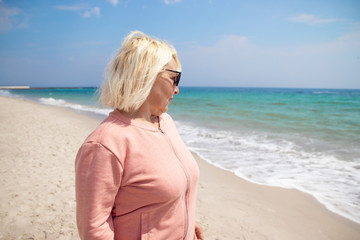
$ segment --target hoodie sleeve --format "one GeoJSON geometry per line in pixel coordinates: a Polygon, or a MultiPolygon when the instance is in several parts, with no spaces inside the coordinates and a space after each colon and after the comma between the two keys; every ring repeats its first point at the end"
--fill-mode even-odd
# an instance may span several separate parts
{"type": "Polygon", "coordinates": [[[118,158],[109,150],[99,143],[84,143],[78,152],[75,163],[76,191],[76,197],[77,205],[76,210],[79,235],[81,239],[114,239],[113,220],[111,214],[115,199],[121,183],[123,168],[118,158]]]}

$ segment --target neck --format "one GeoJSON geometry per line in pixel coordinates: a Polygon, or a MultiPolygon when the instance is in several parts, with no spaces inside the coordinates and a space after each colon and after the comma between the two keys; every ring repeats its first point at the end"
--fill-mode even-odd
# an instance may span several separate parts
{"type": "Polygon", "coordinates": [[[129,111],[119,110],[122,115],[131,119],[135,119],[148,122],[152,124],[156,127],[158,127],[158,123],[159,121],[158,116],[154,115],[151,114],[150,111],[147,111],[141,107],[136,111],[129,111]]]}

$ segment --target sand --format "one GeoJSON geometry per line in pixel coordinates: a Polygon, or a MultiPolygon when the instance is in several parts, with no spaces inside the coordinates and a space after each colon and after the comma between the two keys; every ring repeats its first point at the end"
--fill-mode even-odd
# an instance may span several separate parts
{"type": "MultiPolygon", "coordinates": [[[[100,121],[67,109],[42,105],[24,100],[0,97],[0,157],[1,165],[0,172],[0,239],[78,239],[75,216],[74,159],[79,147],[89,133],[98,125],[100,121]]],[[[309,195],[293,190],[256,185],[243,180],[228,172],[215,167],[196,156],[201,171],[197,207],[197,219],[204,228],[206,240],[224,239],[271,240],[295,240],[299,239],[334,240],[360,240],[360,225],[331,212],[309,195]]]]}

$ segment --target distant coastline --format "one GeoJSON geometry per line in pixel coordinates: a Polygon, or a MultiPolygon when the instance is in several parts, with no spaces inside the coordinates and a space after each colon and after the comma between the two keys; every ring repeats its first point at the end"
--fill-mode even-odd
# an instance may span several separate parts
{"type": "Polygon", "coordinates": [[[30,86],[0,86],[0,90],[8,89],[12,90],[10,89],[30,89],[30,86]]]}
{"type": "Polygon", "coordinates": [[[31,89],[97,89],[98,87],[91,86],[87,87],[39,87],[21,86],[0,86],[0,90],[14,90],[31,89]]]}

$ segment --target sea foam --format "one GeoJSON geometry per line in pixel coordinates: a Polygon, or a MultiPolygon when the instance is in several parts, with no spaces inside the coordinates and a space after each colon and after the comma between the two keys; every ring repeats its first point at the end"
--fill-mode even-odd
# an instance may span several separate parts
{"type": "Polygon", "coordinates": [[[326,153],[320,152],[308,152],[294,142],[272,136],[264,133],[216,130],[199,126],[189,122],[176,121],[178,129],[188,147],[213,165],[232,172],[236,175],[247,180],[258,184],[288,188],[294,188],[312,195],[330,210],[346,217],[360,223],[360,204],[358,200],[360,196],[360,192],[356,190],[360,184],[359,165],[354,162],[344,161],[326,153]]]}
{"type": "Polygon", "coordinates": [[[65,107],[80,111],[87,112],[104,116],[106,116],[113,110],[104,108],[99,108],[92,106],[89,105],[89,106],[78,104],[68,102],[62,99],[46,98],[40,98],[39,101],[43,104],[58,106],[65,107]]]}

